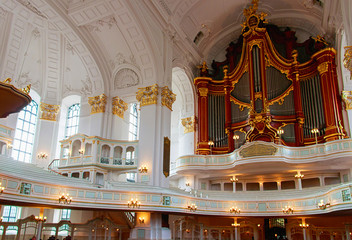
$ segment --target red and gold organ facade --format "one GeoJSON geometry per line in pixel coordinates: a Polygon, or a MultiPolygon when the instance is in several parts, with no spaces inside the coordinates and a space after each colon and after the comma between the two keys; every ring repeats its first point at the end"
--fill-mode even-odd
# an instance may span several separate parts
{"type": "Polygon", "coordinates": [[[231,43],[227,50],[226,60],[222,62],[213,61],[211,72],[205,62],[200,67],[200,76],[194,79],[198,98],[197,135],[196,154],[222,154],[230,152],[244,143],[258,140],[293,146],[301,146],[344,138],[346,133],[343,128],[341,103],[338,88],[335,60],[336,52],[322,37],[310,38],[301,44],[296,41],[295,32],[288,29],[283,31],[273,25],[267,24],[264,13],[256,14],[257,6],[254,0],[254,5],[245,10],[244,14],[247,19],[243,26],[243,31],[236,43],[231,43]]]}

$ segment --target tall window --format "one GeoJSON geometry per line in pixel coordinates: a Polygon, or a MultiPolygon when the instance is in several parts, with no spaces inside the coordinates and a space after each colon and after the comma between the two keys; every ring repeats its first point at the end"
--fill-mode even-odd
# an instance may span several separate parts
{"type": "Polygon", "coordinates": [[[13,148],[12,153],[12,157],[17,160],[27,162],[31,162],[33,149],[36,127],[38,115],[38,105],[33,99],[32,102],[19,113],[17,123],[14,140],[13,148]]]}
{"type": "Polygon", "coordinates": [[[77,133],[78,132],[79,120],[80,109],[80,105],[78,103],[71,105],[68,109],[68,111],[66,123],[65,138],[69,137],[77,133]]]}
{"type": "Polygon", "coordinates": [[[139,116],[138,112],[137,105],[135,102],[134,104],[132,104],[130,108],[129,123],[129,140],[137,140],[138,138],[138,124],[139,116]]]}
{"type": "MultiPolygon", "coordinates": [[[[2,219],[3,222],[16,222],[20,217],[21,208],[20,207],[12,206],[5,206],[3,210],[2,219]]],[[[6,232],[9,234],[15,234],[17,231],[17,227],[15,226],[10,226],[6,229],[11,231],[6,232]],[[15,232],[11,232],[12,229],[15,232]]],[[[2,234],[2,231],[1,232],[2,234]]]]}
{"type": "Polygon", "coordinates": [[[70,220],[71,210],[69,209],[62,209],[61,212],[61,220],[70,220]]]}

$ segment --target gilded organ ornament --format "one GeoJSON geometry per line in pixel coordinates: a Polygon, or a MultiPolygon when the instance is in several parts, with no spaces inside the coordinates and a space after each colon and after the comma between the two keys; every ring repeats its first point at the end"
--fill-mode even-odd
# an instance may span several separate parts
{"type": "Polygon", "coordinates": [[[120,118],[124,118],[124,113],[128,108],[128,104],[118,97],[117,96],[113,98],[112,99],[112,113],[115,115],[119,116],[120,118]]]}
{"type": "Polygon", "coordinates": [[[155,104],[157,103],[158,87],[158,85],[157,84],[153,84],[155,85],[144,87],[146,88],[138,88],[139,90],[136,94],[136,98],[140,103],[141,108],[143,106],[155,104]]]}
{"type": "Polygon", "coordinates": [[[350,71],[350,78],[352,81],[352,46],[346,46],[345,48],[344,61],[343,59],[344,67],[350,71]]]}
{"type": "Polygon", "coordinates": [[[104,113],[105,111],[105,107],[107,102],[107,98],[105,94],[103,94],[93,97],[89,97],[88,102],[90,104],[91,108],[91,114],[100,113],[104,113]]]}
{"type": "Polygon", "coordinates": [[[181,119],[181,122],[184,128],[184,133],[188,133],[196,131],[195,130],[195,117],[193,116],[191,117],[189,117],[181,119]]]}
{"type": "Polygon", "coordinates": [[[317,68],[318,71],[320,75],[323,74],[328,71],[328,63],[326,62],[324,62],[320,64],[317,68]]]}
{"type": "Polygon", "coordinates": [[[352,108],[352,91],[342,91],[342,99],[345,104],[345,109],[347,110],[351,110],[352,108]]]}
{"type": "Polygon", "coordinates": [[[48,104],[41,102],[40,106],[41,114],[40,119],[44,120],[55,121],[57,120],[57,117],[60,109],[60,105],[54,105],[48,104]]]}
{"type": "Polygon", "coordinates": [[[176,95],[166,86],[161,88],[161,103],[162,105],[167,107],[168,108],[172,111],[172,105],[175,101],[176,99],[176,95]]]}

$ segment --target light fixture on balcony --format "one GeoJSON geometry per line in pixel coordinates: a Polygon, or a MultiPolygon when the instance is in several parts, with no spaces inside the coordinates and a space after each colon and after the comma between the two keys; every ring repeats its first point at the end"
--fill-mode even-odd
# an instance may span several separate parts
{"type": "Polygon", "coordinates": [[[79,149],[79,154],[82,155],[84,154],[84,150],[83,149],[79,149]]]}
{"type": "Polygon", "coordinates": [[[39,154],[38,152],[38,156],[37,154],[38,159],[47,159],[48,155],[44,152],[40,152],[39,154]]]}
{"type": "Polygon", "coordinates": [[[7,146],[8,149],[10,149],[14,146],[10,143],[8,143],[7,146]]]}
{"type": "Polygon", "coordinates": [[[237,183],[238,182],[238,178],[237,178],[234,176],[230,178],[230,180],[233,184],[234,182],[237,183]]]}
{"type": "Polygon", "coordinates": [[[286,206],[282,209],[283,213],[288,214],[293,214],[293,210],[294,211],[292,207],[288,206],[286,206]]]}
{"type": "Polygon", "coordinates": [[[142,173],[147,173],[148,172],[148,168],[146,166],[142,166],[139,168],[139,172],[142,173]]]}
{"type": "Polygon", "coordinates": [[[297,175],[296,173],[295,178],[300,179],[301,179],[305,176],[299,172],[297,172],[297,175]]]}
{"type": "Polygon", "coordinates": [[[6,188],[1,186],[2,184],[1,182],[0,184],[0,193],[1,195],[4,191],[5,189],[6,188]]]}
{"type": "Polygon", "coordinates": [[[135,199],[135,201],[132,197],[131,200],[127,202],[128,207],[131,208],[131,207],[134,208],[139,208],[141,204],[138,200],[139,199],[135,199]]]}
{"type": "Polygon", "coordinates": [[[195,212],[197,209],[197,205],[193,204],[189,204],[191,205],[188,205],[187,209],[188,207],[188,211],[189,209],[191,212],[195,212]]]}
{"type": "Polygon", "coordinates": [[[140,224],[145,222],[145,221],[144,217],[139,217],[139,222],[140,224]]]}
{"type": "Polygon", "coordinates": [[[315,128],[311,130],[311,133],[315,135],[315,144],[317,144],[317,134],[319,133],[319,129],[317,128],[315,128]]]}
{"type": "Polygon", "coordinates": [[[210,153],[212,156],[212,149],[214,145],[214,141],[210,140],[209,139],[208,144],[210,148],[210,153]]]}
{"type": "Polygon", "coordinates": [[[329,206],[330,206],[330,205],[329,201],[328,203],[324,203],[323,199],[319,201],[321,202],[318,203],[318,206],[319,208],[324,210],[325,209],[329,206]]]}
{"type": "Polygon", "coordinates": [[[237,146],[237,142],[239,139],[239,135],[235,135],[233,136],[234,142],[234,147],[236,150],[237,146]]]}
{"type": "Polygon", "coordinates": [[[72,196],[71,198],[67,192],[66,194],[62,194],[59,198],[59,203],[70,204],[72,201],[72,196]]]}
{"type": "Polygon", "coordinates": [[[284,130],[280,128],[280,129],[277,130],[277,134],[279,135],[279,143],[281,146],[281,137],[283,133],[284,135],[284,130]]]}
{"type": "Polygon", "coordinates": [[[309,224],[303,223],[298,225],[303,228],[308,228],[309,226],[309,224]]]}
{"type": "Polygon", "coordinates": [[[231,212],[229,213],[233,213],[238,214],[240,213],[240,209],[236,207],[231,207],[229,211],[231,212]]]}
{"type": "Polygon", "coordinates": [[[231,226],[235,227],[239,227],[240,225],[240,223],[232,223],[231,226]]]}
{"type": "Polygon", "coordinates": [[[40,222],[46,222],[47,218],[48,217],[45,217],[35,216],[35,221],[40,222]]]}
{"type": "Polygon", "coordinates": [[[3,217],[0,217],[0,223],[3,221],[3,217]]]}

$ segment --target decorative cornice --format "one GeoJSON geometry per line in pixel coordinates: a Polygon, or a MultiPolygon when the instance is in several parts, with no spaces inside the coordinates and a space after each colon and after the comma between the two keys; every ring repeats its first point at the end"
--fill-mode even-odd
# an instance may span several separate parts
{"type": "Polygon", "coordinates": [[[57,117],[60,109],[60,105],[54,105],[48,104],[41,102],[40,105],[41,114],[40,119],[44,120],[55,121],[57,120],[57,117]]]}
{"type": "Polygon", "coordinates": [[[128,108],[128,104],[118,97],[117,96],[113,98],[112,99],[112,113],[115,115],[119,116],[120,118],[124,118],[124,113],[128,108]]]}
{"type": "Polygon", "coordinates": [[[140,103],[141,108],[143,106],[155,104],[157,103],[158,87],[158,85],[157,84],[153,84],[155,85],[144,87],[146,88],[138,88],[139,90],[140,91],[136,92],[136,98],[140,103]]]}
{"type": "Polygon", "coordinates": [[[350,71],[350,77],[352,80],[352,46],[346,46],[345,48],[344,61],[343,59],[344,67],[350,71]]]}
{"type": "Polygon", "coordinates": [[[345,104],[345,109],[347,110],[351,110],[352,108],[352,91],[342,91],[342,99],[345,104]]]}
{"type": "Polygon", "coordinates": [[[320,65],[318,65],[317,69],[320,75],[321,75],[328,71],[328,63],[326,62],[321,63],[320,65]]]}
{"type": "Polygon", "coordinates": [[[91,108],[91,114],[100,113],[104,113],[105,111],[105,106],[107,102],[107,98],[105,94],[103,94],[93,97],[89,97],[88,102],[90,104],[91,108]]]}
{"type": "Polygon", "coordinates": [[[188,133],[196,131],[195,130],[195,117],[193,116],[191,117],[181,119],[181,122],[184,127],[184,133],[188,133]]]}
{"type": "Polygon", "coordinates": [[[162,105],[167,107],[168,108],[172,111],[172,105],[175,101],[176,99],[176,95],[166,86],[161,88],[161,103],[162,105]]]}

